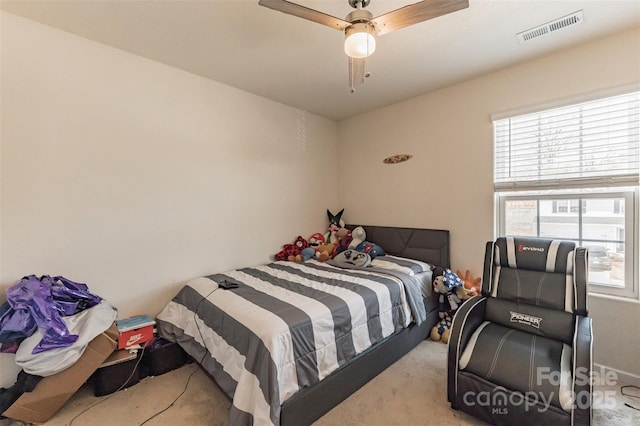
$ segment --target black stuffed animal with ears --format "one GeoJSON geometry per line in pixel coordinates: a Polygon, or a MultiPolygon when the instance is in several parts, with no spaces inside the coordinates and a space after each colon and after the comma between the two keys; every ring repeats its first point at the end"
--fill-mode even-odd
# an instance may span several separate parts
{"type": "Polygon", "coordinates": [[[327,243],[338,244],[338,238],[336,234],[339,229],[345,227],[345,222],[341,218],[344,212],[344,209],[341,210],[335,215],[327,209],[327,214],[329,221],[329,225],[328,232],[324,236],[327,243]]]}

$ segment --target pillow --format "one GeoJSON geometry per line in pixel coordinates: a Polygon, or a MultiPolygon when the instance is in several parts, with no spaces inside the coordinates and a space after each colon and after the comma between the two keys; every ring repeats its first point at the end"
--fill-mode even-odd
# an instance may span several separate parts
{"type": "Polygon", "coordinates": [[[347,249],[348,250],[343,251],[336,255],[333,259],[335,265],[341,267],[354,268],[352,267],[364,268],[370,265],[372,260],[369,254],[347,249]]]}
{"type": "Polygon", "coordinates": [[[367,241],[363,241],[363,242],[357,245],[356,250],[360,252],[369,254],[373,260],[378,256],[384,256],[385,252],[383,248],[376,244],[367,241]]]}

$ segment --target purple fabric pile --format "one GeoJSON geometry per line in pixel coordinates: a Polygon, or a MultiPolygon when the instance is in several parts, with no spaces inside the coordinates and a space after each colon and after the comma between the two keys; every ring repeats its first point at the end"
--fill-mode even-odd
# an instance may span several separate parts
{"type": "Polygon", "coordinates": [[[44,337],[31,353],[35,354],[51,349],[71,346],[79,337],[70,333],[62,317],[76,314],[99,303],[103,298],[89,292],[87,284],[77,283],[60,276],[55,277],[28,275],[6,291],[7,302],[0,307],[0,352],[15,353],[20,344],[25,338],[30,336],[40,327],[44,332],[44,337]]]}

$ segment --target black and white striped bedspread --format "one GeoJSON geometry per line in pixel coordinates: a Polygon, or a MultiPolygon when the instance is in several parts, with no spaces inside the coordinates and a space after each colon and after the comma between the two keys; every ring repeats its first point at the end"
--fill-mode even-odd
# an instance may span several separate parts
{"type": "Polygon", "coordinates": [[[421,261],[391,255],[377,256],[371,263],[371,267],[382,268],[382,269],[393,270],[409,275],[414,275],[432,270],[432,265],[421,261]]]}
{"type": "Polygon", "coordinates": [[[280,405],[302,388],[314,384],[363,351],[409,324],[411,320],[411,312],[402,280],[398,276],[368,271],[345,270],[315,260],[303,263],[279,262],[231,271],[189,281],[157,317],[158,335],[177,342],[212,375],[220,386],[233,400],[228,424],[279,424],[280,405]],[[231,290],[219,289],[217,283],[224,280],[238,283],[239,287],[231,290]]]}

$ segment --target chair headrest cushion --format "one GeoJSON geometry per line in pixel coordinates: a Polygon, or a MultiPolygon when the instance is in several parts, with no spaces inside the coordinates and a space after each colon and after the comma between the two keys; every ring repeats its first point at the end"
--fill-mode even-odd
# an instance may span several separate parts
{"type": "Polygon", "coordinates": [[[507,267],[537,271],[563,273],[573,273],[573,256],[576,246],[574,242],[549,239],[535,238],[501,237],[495,241],[494,258],[495,265],[507,267]]]}

